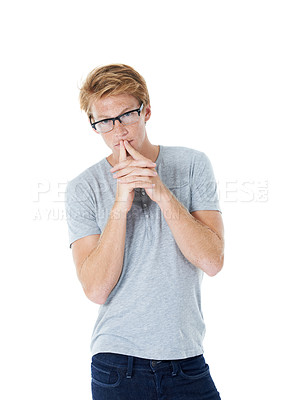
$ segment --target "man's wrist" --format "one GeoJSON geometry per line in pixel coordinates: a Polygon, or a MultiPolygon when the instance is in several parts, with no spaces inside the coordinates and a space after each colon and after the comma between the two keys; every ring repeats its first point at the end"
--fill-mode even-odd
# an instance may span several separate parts
{"type": "Polygon", "coordinates": [[[116,200],[115,201],[110,213],[111,217],[114,219],[126,218],[128,213],[128,211],[125,207],[124,201],[120,201],[116,200]]]}
{"type": "Polygon", "coordinates": [[[166,206],[171,200],[171,196],[172,198],[173,194],[163,183],[161,189],[160,193],[159,200],[156,201],[160,208],[162,208],[166,206]]]}

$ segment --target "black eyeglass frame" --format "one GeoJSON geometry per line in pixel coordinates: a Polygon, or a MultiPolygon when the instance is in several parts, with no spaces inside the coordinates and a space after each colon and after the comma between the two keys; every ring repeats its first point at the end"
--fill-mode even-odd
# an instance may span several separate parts
{"type": "MultiPolygon", "coordinates": [[[[121,124],[126,125],[119,119],[126,114],[134,112],[137,112],[139,117],[140,117],[141,112],[144,104],[142,103],[140,107],[137,109],[131,110],[124,113],[116,117],[112,118],[108,118],[104,119],[94,122],[91,121],[91,116],[89,116],[90,123],[93,129],[96,130],[95,125],[103,121],[113,121],[113,128],[106,132],[104,133],[107,133],[113,130],[115,125],[115,121],[118,120],[121,124]]],[[[126,124],[129,125],[133,125],[131,124],[126,124]]]]}

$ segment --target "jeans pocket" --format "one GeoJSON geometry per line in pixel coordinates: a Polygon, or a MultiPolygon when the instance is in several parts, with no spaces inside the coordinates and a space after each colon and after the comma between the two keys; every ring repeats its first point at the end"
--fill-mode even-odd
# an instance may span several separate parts
{"type": "Polygon", "coordinates": [[[199,356],[189,358],[185,360],[180,361],[179,368],[179,374],[184,378],[193,380],[195,379],[199,379],[205,377],[210,374],[208,364],[206,364],[203,356],[199,354],[199,356]]]}
{"type": "Polygon", "coordinates": [[[117,368],[105,365],[105,364],[100,365],[100,364],[96,365],[92,360],[91,367],[91,376],[92,384],[99,386],[108,388],[112,387],[116,387],[120,384],[121,380],[121,376],[119,371],[117,368]]]}

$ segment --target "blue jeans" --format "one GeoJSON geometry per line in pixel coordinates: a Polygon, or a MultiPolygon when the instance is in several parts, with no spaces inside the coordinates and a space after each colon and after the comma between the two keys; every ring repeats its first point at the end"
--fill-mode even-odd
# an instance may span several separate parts
{"type": "Polygon", "coordinates": [[[172,360],[153,360],[113,353],[99,353],[92,356],[91,369],[91,387],[93,400],[194,400],[221,400],[220,396],[211,377],[209,369],[202,354],[197,356],[184,359],[172,360]]]}

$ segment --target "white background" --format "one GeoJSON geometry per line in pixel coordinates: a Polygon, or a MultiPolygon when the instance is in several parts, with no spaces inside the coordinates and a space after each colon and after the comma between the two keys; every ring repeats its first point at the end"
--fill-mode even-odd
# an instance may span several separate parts
{"type": "Polygon", "coordinates": [[[225,230],[225,262],[223,270],[214,278],[205,277],[203,284],[203,307],[206,323],[205,356],[223,400],[302,399],[301,372],[301,169],[299,136],[301,136],[301,13],[298,1],[125,1],[61,1],[43,2],[30,0],[6,3],[1,12],[2,59],[1,64],[1,175],[2,199],[1,228],[1,362],[2,366],[0,396],[4,399],[90,399],[90,338],[99,307],[86,298],[77,279],[69,245],[64,205],[64,193],[67,181],[111,153],[100,137],[92,132],[78,104],[78,88],[90,70],[97,66],[117,62],[130,64],[146,78],[151,97],[152,116],[147,125],[148,136],[153,144],[184,146],[204,151],[211,160],[218,185],[225,230]]]}

